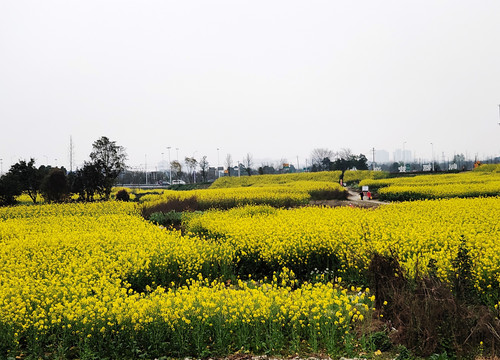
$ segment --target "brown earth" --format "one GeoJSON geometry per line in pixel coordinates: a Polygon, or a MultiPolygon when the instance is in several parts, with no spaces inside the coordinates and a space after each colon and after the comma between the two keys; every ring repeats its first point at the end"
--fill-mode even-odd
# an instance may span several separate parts
{"type": "Polygon", "coordinates": [[[326,206],[331,207],[346,206],[366,208],[376,208],[382,205],[389,204],[386,202],[375,200],[368,200],[365,195],[364,200],[360,200],[360,194],[348,188],[349,195],[347,200],[320,200],[310,201],[310,204],[316,206],[326,206]]]}

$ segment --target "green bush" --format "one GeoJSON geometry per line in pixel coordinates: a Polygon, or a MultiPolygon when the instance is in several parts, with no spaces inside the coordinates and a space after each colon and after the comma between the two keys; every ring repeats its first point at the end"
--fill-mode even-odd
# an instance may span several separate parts
{"type": "Polygon", "coordinates": [[[159,225],[161,225],[167,227],[172,227],[179,228],[182,223],[182,212],[177,212],[174,210],[166,213],[160,212],[156,212],[150,215],[149,220],[159,225]]]}
{"type": "Polygon", "coordinates": [[[369,338],[372,345],[375,350],[386,351],[390,350],[392,347],[392,343],[389,337],[386,332],[382,331],[378,331],[371,334],[370,334],[369,338]]]}

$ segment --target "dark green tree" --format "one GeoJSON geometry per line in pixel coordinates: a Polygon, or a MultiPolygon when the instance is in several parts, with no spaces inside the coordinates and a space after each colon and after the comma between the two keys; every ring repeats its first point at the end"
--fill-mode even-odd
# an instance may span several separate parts
{"type": "Polygon", "coordinates": [[[26,192],[35,204],[37,201],[37,197],[40,192],[40,188],[45,172],[41,171],[35,167],[35,161],[32,157],[29,162],[24,161],[26,160],[21,160],[17,163],[11,166],[9,173],[18,183],[22,192],[26,192]]]}
{"type": "Polygon", "coordinates": [[[109,199],[113,185],[114,185],[119,174],[126,169],[125,160],[126,162],[127,157],[125,150],[122,146],[118,146],[115,141],[111,141],[106,137],[104,136],[97,140],[92,145],[93,149],[90,155],[91,162],[102,175],[102,182],[101,186],[106,200],[109,199]]]}
{"type": "Polygon", "coordinates": [[[340,180],[344,181],[344,175],[347,170],[351,168],[355,168],[358,170],[368,170],[367,161],[366,156],[362,154],[358,155],[353,155],[350,149],[344,149],[339,152],[336,160],[331,164],[330,169],[333,170],[340,170],[341,172],[340,180]]]}
{"type": "Polygon", "coordinates": [[[360,154],[360,155],[354,157],[353,162],[354,167],[358,170],[368,170],[368,166],[367,164],[368,160],[364,154],[360,154]]]}
{"type": "Polygon", "coordinates": [[[12,205],[16,203],[16,197],[20,195],[22,192],[18,182],[12,175],[10,172],[0,177],[0,205],[4,206],[5,205],[12,205]]]}
{"type": "Polygon", "coordinates": [[[45,199],[50,202],[61,202],[67,200],[69,193],[69,186],[67,177],[66,173],[63,169],[57,168],[52,168],[44,178],[41,184],[41,192],[45,199]]]}
{"type": "Polygon", "coordinates": [[[104,176],[98,167],[94,164],[89,162],[85,162],[83,168],[77,170],[75,173],[71,190],[74,194],[79,194],[79,199],[86,201],[93,201],[96,194],[104,194],[104,176]]]}

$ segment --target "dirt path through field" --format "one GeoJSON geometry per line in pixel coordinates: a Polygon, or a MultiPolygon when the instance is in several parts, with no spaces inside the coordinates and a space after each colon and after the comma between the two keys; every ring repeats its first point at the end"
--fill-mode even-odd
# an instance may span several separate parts
{"type": "Polygon", "coordinates": [[[379,206],[389,204],[386,202],[375,200],[368,200],[366,195],[362,201],[359,194],[351,189],[348,189],[349,194],[347,200],[319,200],[310,202],[311,205],[336,207],[339,206],[348,206],[368,208],[375,208],[379,206]]]}

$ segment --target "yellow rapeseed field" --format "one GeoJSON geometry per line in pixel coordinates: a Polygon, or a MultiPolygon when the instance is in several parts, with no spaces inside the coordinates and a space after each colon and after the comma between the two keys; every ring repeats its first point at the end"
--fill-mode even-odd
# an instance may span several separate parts
{"type": "Polygon", "coordinates": [[[258,351],[259,344],[249,344],[247,332],[258,337],[266,337],[271,329],[287,329],[284,333],[294,333],[299,345],[304,339],[322,347],[329,341],[342,347],[342,337],[349,332],[351,323],[364,318],[374,299],[360,288],[349,294],[335,283],[297,284],[293,279],[293,273],[284,269],[283,276],[274,278],[271,282],[241,281],[231,285],[217,281],[209,282],[202,274],[217,278],[222,268],[235,260],[235,250],[228,245],[215,243],[163,229],[143,220],[132,203],[108,202],[104,203],[6,207],[0,209],[0,344],[11,352],[31,352],[56,346],[73,347],[89,346],[94,350],[113,352],[119,344],[132,352],[131,344],[145,350],[156,344],[158,354],[200,354],[205,350],[224,352],[244,346],[258,351]],[[219,340],[222,347],[215,350],[219,340]],[[207,333],[207,339],[198,338],[207,333]],[[322,333],[326,329],[334,333],[322,333]]]}
{"type": "Polygon", "coordinates": [[[468,172],[455,174],[419,175],[420,176],[379,179],[367,179],[360,182],[360,186],[367,185],[373,190],[377,190],[382,200],[396,201],[461,197],[496,196],[500,196],[500,172],[493,170],[497,168],[487,167],[486,170],[468,172]]]}
{"type": "Polygon", "coordinates": [[[281,266],[295,264],[303,265],[312,257],[321,254],[325,258],[333,257],[339,262],[340,270],[365,269],[369,265],[371,256],[376,252],[385,255],[396,254],[410,276],[417,271],[421,274],[427,273],[429,261],[435,262],[438,276],[444,280],[452,271],[452,261],[456,258],[462,238],[470,252],[473,264],[473,272],[476,286],[480,289],[498,288],[500,278],[500,197],[488,198],[454,199],[397,203],[385,205],[374,210],[344,207],[336,208],[307,207],[289,210],[272,209],[264,207],[251,207],[223,212],[219,211],[209,212],[190,221],[189,228],[192,232],[221,239],[235,249],[238,256],[250,256],[268,264],[281,266]]]}

